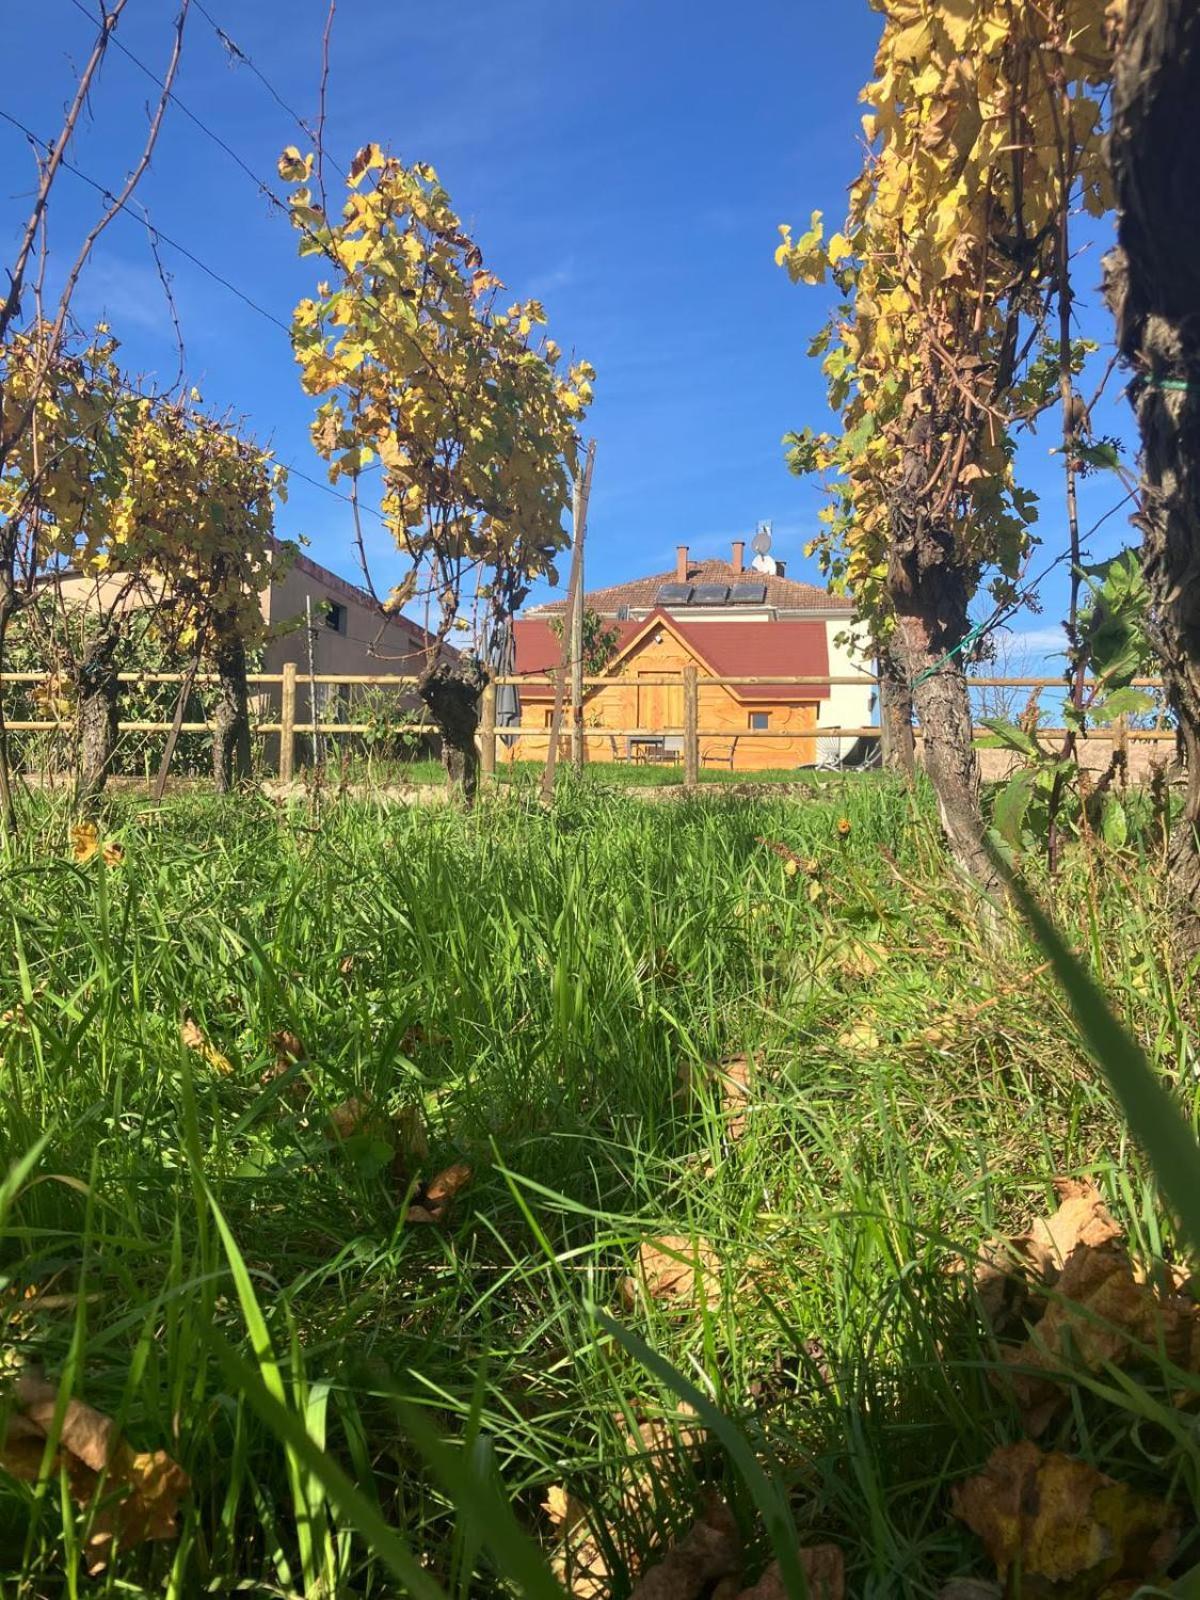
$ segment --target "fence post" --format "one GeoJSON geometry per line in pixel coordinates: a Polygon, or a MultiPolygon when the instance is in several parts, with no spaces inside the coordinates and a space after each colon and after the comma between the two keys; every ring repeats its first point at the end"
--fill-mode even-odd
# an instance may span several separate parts
{"type": "Polygon", "coordinates": [[[294,662],[285,662],[282,669],[280,753],[279,760],[279,778],[282,783],[291,783],[294,773],[294,755],[295,737],[294,732],[296,705],[297,668],[294,662]]]}
{"type": "Polygon", "coordinates": [[[696,787],[699,781],[698,692],[698,670],[695,664],[688,663],[683,669],[684,729],[684,786],[689,789],[696,787]]]}
{"type": "Polygon", "coordinates": [[[484,781],[490,784],[495,781],[496,767],[496,708],[497,692],[495,680],[489,679],[482,692],[480,728],[481,748],[481,770],[484,781]]]}

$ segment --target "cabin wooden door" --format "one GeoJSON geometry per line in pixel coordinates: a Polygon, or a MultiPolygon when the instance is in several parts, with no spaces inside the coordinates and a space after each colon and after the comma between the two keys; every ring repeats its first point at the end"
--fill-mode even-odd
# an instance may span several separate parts
{"type": "Polygon", "coordinates": [[[640,682],[642,677],[663,676],[663,669],[645,669],[638,674],[639,679],[637,697],[637,725],[639,729],[656,732],[681,729],[683,722],[683,692],[682,683],[666,685],[640,682]]]}

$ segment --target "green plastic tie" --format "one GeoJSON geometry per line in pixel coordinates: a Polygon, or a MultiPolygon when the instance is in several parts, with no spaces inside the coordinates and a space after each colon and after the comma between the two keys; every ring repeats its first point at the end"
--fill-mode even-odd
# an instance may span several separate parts
{"type": "Polygon", "coordinates": [[[963,640],[930,667],[926,669],[913,680],[909,687],[911,693],[936,674],[955,657],[967,649],[978,639],[999,625],[1000,619],[990,619],[989,621],[976,625],[964,636],[963,640]]]}
{"type": "Polygon", "coordinates": [[[1194,386],[1189,380],[1173,378],[1158,378],[1151,376],[1144,379],[1148,386],[1176,392],[1190,392],[1194,386]]]}

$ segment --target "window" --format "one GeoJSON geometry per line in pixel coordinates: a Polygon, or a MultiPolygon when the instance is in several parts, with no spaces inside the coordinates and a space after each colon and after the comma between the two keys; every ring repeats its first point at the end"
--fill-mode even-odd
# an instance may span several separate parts
{"type": "Polygon", "coordinates": [[[554,718],[554,714],[553,709],[545,709],[543,715],[543,726],[548,729],[552,727],[554,718]]]}
{"type": "Polygon", "coordinates": [[[325,601],[324,625],[332,631],[339,633],[346,633],[346,609],[344,605],[330,601],[325,601]]]}
{"type": "Polygon", "coordinates": [[[766,712],[750,712],[749,717],[749,727],[751,731],[768,731],[770,724],[770,714],[766,712]]]}

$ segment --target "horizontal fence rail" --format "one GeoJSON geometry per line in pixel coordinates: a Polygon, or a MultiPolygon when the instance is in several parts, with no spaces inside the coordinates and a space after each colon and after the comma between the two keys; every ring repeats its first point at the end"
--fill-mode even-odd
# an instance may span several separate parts
{"type": "MultiPolygon", "coordinates": [[[[695,783],[705,757],[732,765],[732,757],[701,750],[700,741],[739,745],[744,741],[812,741],[849,742],[879,740],[879,726],[818,725],[800,728],[702,727],[698,693],[705,689],[805,689],[874,688],[879,678],[866,672],[843,676],[765,675],[706,675],[693,666],[680,671],[633,675],[584,675],[582,682],[585,692],[606,687],[677,689],[682,693],[683,719],[668,724],[607,726],[573,722],[566,707],[558,735],[560,746],[574,748],[582,756],[588,745],[620,740],[645,742],[646,753],[681,764],[685,783],[695,783]],[[668,752],[662,742],[676,741],[668,752]]],[[[286,782],[294,776],[298,738],[360,737],[379,731],[377,722],[297,717],[297,695],[318,689],[383,689],[414,701],[419,681],[415,675],[379,673],[304,673],[288,662],[280,672],[247,674],[253,709],[274,717],[254,723],[254,732],[279,738],[278,776],[286,782]]],[[[499,748],[518,749],[524,740],[550,740],[552,729],[545,725],[497,723],[497,689],[551,691],[559,681],[553,672],[501,675],[490,680],[481,697],[479,743],[484,774],[495,775],[499,748]]],[[[1087,735],[1099,743],[1174,743],[1175,731],[1163,727],[1161,712],[1155,728],[1130,728],[1124,717],[1087,735]]],[[[967,680],[969,690],[1029,690],[1034,703],[1046,690],[1064,690],[1064,677],[979,676],[967,680]]],[[[199,690],[218,683],[216,673],[120,672],[121,686],[182,685],[186,680],[199,690]]],[[[14,733],[62,733],[73,725],[70,717],[5,718],[5,728],[14,733]]],[[[26,670],[0,673],[0,692],[43,685],[65,686],[53,673],[26,670]]],[[[169,734],[174,721],[139,719],[118,722],[119,733],[169,734]]],[[[438,735],[434,723],[405,723],[396,730],[404,736],[438,735]]],[[[212,733],[213,723],[206,719],[181,722],[180,733],[212,733]]],[[[1134,678],[1133,687],[1160,691],[1161,678],[1134,678]]],[[[1042,727],[1038,734],[1052,740],[1065,738],[1065,728],[1042,727]]],[[[618,761],[634,760],[634,746],[628,745],[618,761]]],[[[809,700],[787,701],[786,706],[819,703],[820,695],[809,700]]],[[[983,725],[975,727],[976,739],[991,731],[983,725]]],[[[742,705],[752,713],[753,700],[742,705]]]]}

